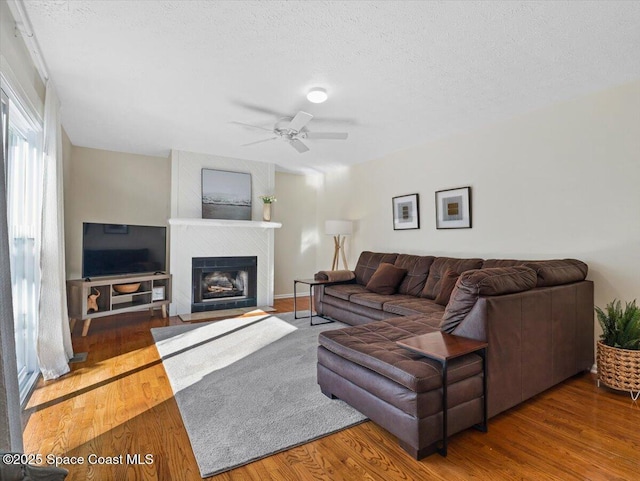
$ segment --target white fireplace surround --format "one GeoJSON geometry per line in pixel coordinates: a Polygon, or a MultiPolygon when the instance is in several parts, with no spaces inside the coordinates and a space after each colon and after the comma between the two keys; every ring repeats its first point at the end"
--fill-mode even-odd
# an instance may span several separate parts
{"type": "Polygon", "coordinates": [[[214,169],[252,174],[252,219],[262,219],[262,204],[258,196],[275,194],[275,164],[174,150],[171,155],[171,217],[169,221],[170,257],[169,261],[170,271],[173,276],[171,315],[191,313],[192,281],[192,257],[257,256],[257,302],[259,306],[272,305],[274,285],[274,229],[282,226],[278,222],[202,219],[202,169],[214,169]]]}
{"type": "Polygon", "coordinates": [[[191,313],[192,291],[192,258],[199,257],[251,256],[257,256],[257,306],[273,305],[274,229],[282,227],[280,223],[274,222],[198,219],[188,218],[173,218],[169,220],[170,230],[170,270],[173,277],[173,298],[170,310],[171,315],[177,315],[191,313]]]}

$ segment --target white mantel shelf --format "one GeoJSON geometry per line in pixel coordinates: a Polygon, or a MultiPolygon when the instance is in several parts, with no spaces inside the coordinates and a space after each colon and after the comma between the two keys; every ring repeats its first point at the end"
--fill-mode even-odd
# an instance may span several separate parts
{"type": "Polygon", "coordinates": [[[282,224],[277,222],[254,221],[238,220],[216,219],[184,218],[172,218],[168,220],[170,225],[194,226],[209,227],[221,227],[244,228],[253,228],[274,229],[281,228],[282,224]]]}

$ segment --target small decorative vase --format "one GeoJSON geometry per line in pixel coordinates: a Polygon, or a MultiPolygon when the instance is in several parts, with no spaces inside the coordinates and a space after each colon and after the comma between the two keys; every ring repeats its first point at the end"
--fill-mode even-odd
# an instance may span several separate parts
{"type": "Polygon", "coordinates": [[[263,206],[263,221],[270,222],[271,220],[271,203],[264,203],[263,206]]]}

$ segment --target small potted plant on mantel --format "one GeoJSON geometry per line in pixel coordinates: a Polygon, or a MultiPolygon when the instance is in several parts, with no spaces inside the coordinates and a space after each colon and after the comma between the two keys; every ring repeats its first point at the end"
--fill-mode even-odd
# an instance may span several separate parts
{"type": "Polygon", "coordinates": [[[620,300],[614,300],[607,305],[604,311],[598,307],[595,308],[598,320],[602,328],[603,332],[597,346],[598,385],[602,383],[611,388],[629,392],[634,401],[640,397],[640,309],[636,304],[635,300],[626,304],[623,311],[620,300]]]}
{"type": "Polygon", "coordinates": [[[277,201],[275,195],[264,195],[259,197],[263,202],[263,220],[268,222],[271,221],[271,204],[277,201]]]}

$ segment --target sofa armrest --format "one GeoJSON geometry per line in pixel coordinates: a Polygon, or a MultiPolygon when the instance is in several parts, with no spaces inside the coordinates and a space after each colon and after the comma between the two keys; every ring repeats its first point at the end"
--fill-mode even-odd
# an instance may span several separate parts
{"type": "Polygon", "coordinates": [[[536,284],[536,272],[529,268],[520,266],[513,267],[491,268],[465,271],[458,279],[445,310],[440,327],[444,332],[453,333],[457,326],[463,321],[473,308],[480,296],[497,296],[526,291],[534,288],[536,284]]]}
{"type": "Polygon", "coordinates": [[[566,285],[533,289],[523,292],[494,296],[481,296],[464,319],[454,330],[453,334],[488,342],[488,410],[491,417],[519,403],[580,372],[591,369],[594,357],[593,283],[589,280],[566,285]]]}
{"type": "Polygon", "coordinates": [[[333,271],[324,270],[317,272],[314,276],[314,280],[334,282],[339,283],[351,283],[355,282],[355,272],[348,270],[337,270],[333,271]]]}
{"type": "MultiPolygon", "coordinates": [[[[315,311],[322,316],[324,313],[323,306],[325,285],[317,285],[313,287],[314,307],[315,311]]],[[[328,272],[353,272],[351,271],[320,271],[314,275],[314,280],[324,281],[328,281],[332,283],[326,285],[330,285],[355,284],[356,282],[355,276],[351,278],[344,280],[331,280],[324,277],[323,273],[328,272]]]]}

